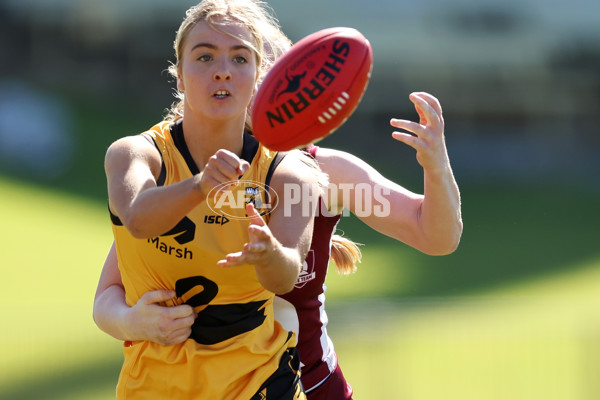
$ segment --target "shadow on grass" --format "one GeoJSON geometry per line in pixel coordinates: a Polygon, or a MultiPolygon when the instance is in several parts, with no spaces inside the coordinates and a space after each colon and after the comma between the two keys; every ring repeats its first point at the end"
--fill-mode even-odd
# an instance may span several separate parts
{"type": "Polygon", "coordinates": [[[105,360],[87,364],[71,366],[61,370],[60,368],[44,376],[38,376],[32,379],[13,383],[0,389],[0,398],[8,400],[29,400],[33,399],[60,400],[67,398],[79,398],[83,399],[90,398],[89,394],[104,389],[116,386],[123,359],[117,358],[109,361],[105,360]]]}

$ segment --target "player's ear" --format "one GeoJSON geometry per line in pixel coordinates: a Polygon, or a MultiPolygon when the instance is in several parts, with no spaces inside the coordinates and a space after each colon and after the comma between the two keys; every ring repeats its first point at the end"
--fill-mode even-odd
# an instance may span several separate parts
{"type": "Polygon", "coordinates": [[[176,84],[178,90],[181,91],[185,91],[185,90],[182,77],[181,78],[181,73],[178,71],[177,75],[176,84]]]}
{"type": "Polygon", "coordinates": [[[248,114],[251,114],[251,110],[253,105],[255,96],[258,90],[259,85],[258,80],[255,83],[252,95],[249,103],[247,109],[248,114]]]}

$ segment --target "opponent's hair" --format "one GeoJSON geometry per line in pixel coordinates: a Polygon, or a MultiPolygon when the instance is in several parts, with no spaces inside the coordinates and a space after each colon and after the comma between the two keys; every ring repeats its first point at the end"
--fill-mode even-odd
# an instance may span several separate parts
{"type": "Polygon", "coordinates": [[[358,244],[340,235],[336,234],[332,236],[331,258],[335,263],[338,273],[342,275],[348,275],[357,271],[357,263],[360,263],[362,258],[362,254],[358,244]]]}
{"type": "MultiPolygon", "coordinates": [[[[275,61],[291,47],[291,41],[282,31],[271,7],[265,2],[258,0],[204,0],[186,11],[186,15],[177,32],[174,44],[176,62],[169,66],[168,70],[171,76],[176,80],[180,71],[185,41],[189,33],[198,22],[205,21],[214,29],[225,34],[217,25],[224,23],[240,24],[248,29],[254,42],[243,42],[254,51],[257,62],[257,84],[259,84],[275,61]]],[[[183,107],[184,95],[183,91],[175,90],[176,101],[171,107],[165,119],[170,121],[174,121],[183,118],[183,107]]],[[[246,115],[246,129],[251,130],[251,123],[249,115],[246,115]]]]}

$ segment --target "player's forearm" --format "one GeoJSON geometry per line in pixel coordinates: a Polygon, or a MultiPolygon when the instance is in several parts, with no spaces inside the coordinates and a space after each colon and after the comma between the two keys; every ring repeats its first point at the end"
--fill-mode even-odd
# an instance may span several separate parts
{"type": "Polygon", "coordinates": [[[172,185],[148,189],[138,194],[132,204],[122,212],[123,216],[119,216],[124,224],[133,236],[137,238],[147,238],[161,235],[170,230],[195,207],[200,203],[205,200],[205,196],[198,187],[199,176],[194,177],[172,185]]]}
{"type": "Polygon", "coordinates": [[[296,282],[302,267],[302,260],[299,253],[296,249],[287,248],[278,244],[274,250],[273,255],[269,258],[269,262],[254,264],[258,279],[262,286],[273,293],[280,295],[290,292],[293,288],[296,282]]]}
{"type": "Polygon", "coordinates": [[[93,317],[96,324],[101,330],[118,340],[131,340],[130,334],[127,328],[127,314],[131,308],[126,303],[124,290],[121,286],[113,285],[105,289],[102,293],[98,295],[94,302],[93,313],[93,317]]]}
{"type": "Polygon", "coordinates": [[[463,226],[462,222],[460,192],[449,164],[447,166],[436,171],[425,171],[424,198],[421,208],[420,223],[423,233],[427,240],[427,246],[425,250],[428,254],[441,255],[452,253],[458,246],[462,232],[463,226]]]}

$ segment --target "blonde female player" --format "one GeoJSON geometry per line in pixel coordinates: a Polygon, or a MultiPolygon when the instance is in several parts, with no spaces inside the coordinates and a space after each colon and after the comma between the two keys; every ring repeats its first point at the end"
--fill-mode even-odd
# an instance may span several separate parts
{"type": "MultiPolygon", "coordinates": [[[[326,326],[328,320],[325,311],[325,281],[330,255],[341,273],[351,273],[360,257],[359,249],[351,242],[334,234],[343,208],[347,208],[372,228],[428,254],[435,255],[449,254],[457,248],[462,231],[462,223],[459,191],[451,169],[444,138],[444,123],[440,103],[432,96],[425,93],[414,93],[410,97],[420,117],[420,122],[392,119],[391,125],[415,134],[394,132],[392,137],[416,149],[418,161],[424,170],[424,195],[416,194],[385,178],[365,162],[346,152],[313,146],[307,149],[329,176],[330,188],[336,192],[326,196],[329,204],[321,203],[328,211],[321,209],[315,218],[311,248],[305,261],[303,271],[291,292],[276,297],[276,317],[288,329],[296,330],[299,336],[298,349],[302,365],[302,382],[309,400],[340,400],[352,398],[352,389],[345,379],[339,366],[333,344],[327,333],[326,326]],[[388,207],[389,214],[377,216],[362,209],[357,212],[357,196],[365,194],[354,189],[366,183],[372,188],[370,199],[362,198],[363,204],[371,202],[374,206],[388,207]],[[379,188],[382,197],[375,197],[375,188],[379,188]]],[[[144,294],[138,303],[131,308],[125,303],[122,288],[118,285],[119,275],[116,256],[111,248],[101,274],[113,277],[115,284],[97,297],[94,309],[100,327],[113,336],[121,340],[144,339],[169,345],[178,343],[188,338],[194,318],[191,308],[184,305],[172,308],[160,307],[160,303],[171,298],[174,293],[167,291],[155,291],[144,294]]]]}
{"type": "MultiPolygon", "coordinates": [[[[415,93],[410,96],[421,118],[419,123],[397,120],[391,121],[394,127],[413,132],[417,136],[396,132],[393,137],[417,149],[417,158],[425,170],[425,195],[417,195],[386,179],[362,160],[344,152],[312,146],[309,151],[330,175],[331,189],[337,188],[337,196],[329,195],[329,211],[315,217],[311,248],[305,261],[303,271],[292,292],[276,298],[276,315],[288,328],[300,331],[298,348],[302,361],[302,380],[309,399],[352,399],[352,390],[343,377],[332,343],[326,332],[327,319],[324,308],[324,285],[330,254],[340,270],[345,273],[352,272],[360,255],[358,248],[349,240],[333,235],[343,206],[355,212],[357,194],[353,190],[359,182],[389,190],[384,199],[390,207],[387,219],[361,213],[361,218],[373,228],[429,254],[448,254],[456,248],[462,231],[459,192],[451,170],[444,140],[442,110],[437,99],[425,93],[415,93]],[[351,188],[349,192],[340,191],[342,187],[351,188]]],[[[173,291],[155,291],[144,294],[138,303],[130,308],[125,302],[113,247],[106,260],[94,307],[94,315],[99,326],[114,337],[124,340],[143,339],[169,345],[179,343],[189,337],[194,317],[193,309],[186,305],[168,308],[158,305],[174,297],[173,291]],[[102,285],[103,280],[113,282],[112,286],[102,285]]],[[[262,34],[271,40],[265,41],[275,58],[289,47],[289,42],[277,28],[262,30],[262,34]]]]}
{"type": "MultiPolygon", "coordinates": [[[[273,319],[273,295],[289,292],[297,280],[309,247],[313,223],[313,215],[303,215],[301,205],[291,205],[286,215],[280,206],[262,217],[252,204],[268,204],[269,190],[282,192],[284,184],[308,185],[311,190],[318,190],[319,172],[300,151],[289,153],[282,158],[259,145],[245,130],[252,94],[271,57],[264,57],[261,29],[272,24],[262,3],[246,0],[206,0],[189,10],[178,31],[175,43],[177,62],[174,68],[178,91],[185,94],[171,118],[157,124],[142,134],[119,139],[109,147],[105,160],[109,200],[116,252],[120,266],[119,284],[127,304],[133,306],[141,302],[145,292],[160,289],[174,291],[174,296],[162,303],[174,311],[184,302],[196,315],[188,333],[189,339],[170,346],[146,340],[132,340],[124,346],[124,362],[117,387],[117,398],[140,399],[305,399],[299,378],[295,335],[273,319]],[[218,223],[209,194],[221,189],[233,199],[245,198],[241,205],[232,202],[222,203],[219,210],[230,217],[218,223]]],[[[103,274],[98,290],[106,295],[115,285],[103,274]]],[[[101,327],[102,318],[94,314],[101,327]]]]}

